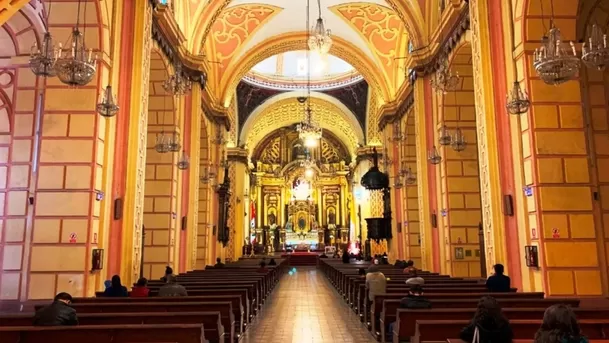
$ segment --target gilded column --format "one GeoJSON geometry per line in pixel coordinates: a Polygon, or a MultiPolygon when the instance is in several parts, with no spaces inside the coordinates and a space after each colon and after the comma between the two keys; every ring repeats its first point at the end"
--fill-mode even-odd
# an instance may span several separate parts
{"type": "MultiPolygon", "coordinates": [[[[191,132],[190,137],[184,137],[190,140],[190,150],[188,153],[190,158],[189,179],[183,181],[189,183],[188,194],[187,215],[186,242],[186,253],[185,269],[191,270],[196,268],[197,258],[198,237],[199,223],[199,195],[201,191],[200,182],[200,165],[198,162],[201,158],[201,122],[196,115],[191,122],[191,132]]],[[[190,109],[201,109],[201,91],[200,87],[193,87],[190,99],[190,109]]]]}
{"type": "Polygon", "coordinates": [[[234,218],[231,230],[231,243],[233,246],[231,259],[236,260],[242,256],[243,247],[246,239],[245,229],[249,219],[242,215],[246,212],[245,203],[246,205],[245,197],[246,181],[248,154],[247,150],[240,148],[229,148],[227,157],[228,161],[234,169],[234,179],[231,179],[231,185],[234,184],[233,195],[235,200],[231,212],[234,218]]]}

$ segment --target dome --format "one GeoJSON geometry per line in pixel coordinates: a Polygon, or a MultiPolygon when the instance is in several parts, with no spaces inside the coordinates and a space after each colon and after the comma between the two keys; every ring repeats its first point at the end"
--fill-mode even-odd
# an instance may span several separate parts
{"type": "Polygon", "coordinates": [[[311,88],[318,91],[337,88],[360,82],[363,78],[355,68],[343,60],[333,55],[321,55],[314,53],[310,53],[310,63],[308,63],[307,56],[307,51],[291,51],[272,56],[254,66],[244,77],[244,81],[261,87],[280,90],[291,90],[306,89],[307,83],[309,64],[311,71],[311,88]]]}

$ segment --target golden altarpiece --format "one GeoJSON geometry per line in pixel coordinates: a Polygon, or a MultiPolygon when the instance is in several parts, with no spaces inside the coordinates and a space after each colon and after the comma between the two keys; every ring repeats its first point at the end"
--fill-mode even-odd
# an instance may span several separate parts
{"type": "Polygon", "coordinates": [[[251,221],[250,236],[257,249],[265,252],[295,250],[320,250],[329,245],[341,247],[349,242],[349,228],[348,180],[351,157],[346,147],[331,132],[326,132],[315,147],[305,147],[293,126],[281,128],[268,135],[253,150],[250,166],[252,172],[250,197],[255,203],[255,220],[251,221]]]}

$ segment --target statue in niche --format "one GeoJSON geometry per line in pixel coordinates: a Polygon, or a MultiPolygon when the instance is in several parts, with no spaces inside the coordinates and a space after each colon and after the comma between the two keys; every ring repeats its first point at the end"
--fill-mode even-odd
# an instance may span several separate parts
{"type": "Polygon", "coordinates": [[[276,217],[274,213],[270,213],[268,218],[269,224],[269,225],[273,225],[276,224],[276,217]]]}
{"type": "Polygon", "coordinates": [[[328,224],[336,224],[336,216],[333,209],[331,209],[329,210],[328,219],[328,224]]]}

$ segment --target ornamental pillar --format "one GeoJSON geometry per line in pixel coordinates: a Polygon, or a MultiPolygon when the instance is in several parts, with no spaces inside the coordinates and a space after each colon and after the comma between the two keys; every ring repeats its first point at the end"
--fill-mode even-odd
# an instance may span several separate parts
{"type": "Polygon", "coordinates": [[[242,256],[243,248],[246,243],[250,226],[249,219],[246,212],[250,210],[246,208],[247,203],[245,190],[249,188],[248,161],[248,151],[241,148],[229,148],[227,152],[227,160],[230,165],[231,187],[233,201],[231,211],[232,221],[231,228],[232,232],[231,239],[229,243],[231,253],[229,257],[235,260],[242,256]]]}

